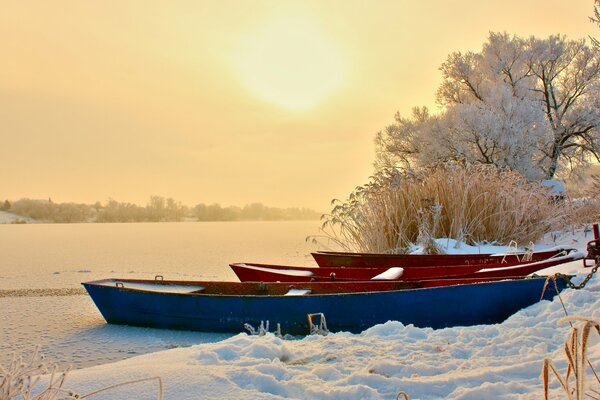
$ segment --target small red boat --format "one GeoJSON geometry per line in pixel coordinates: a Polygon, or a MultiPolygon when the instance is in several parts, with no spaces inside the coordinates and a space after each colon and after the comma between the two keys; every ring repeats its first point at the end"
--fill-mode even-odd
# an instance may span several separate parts
{"type": "Polygon", "coordinates": [[[404,268],[411,267],[435,267],[459,265],[470,265],[510,263],[517,263],[525,261],[540,261],[559,255],[563,252],[575,251],[571,248],[556,247],[547,250],[529,253],[525,252],[513,252],[498,254],[446,254],[432,255],[359,253],[322,251],[311,253],[319,267],[330,268],[350,267],[355,268],[383,268],[400,267],[404,268]]]}
{"type": "Polygon", "coordinates": [[[327,281],[331,280],[344,281],[386,280],[407,281],[453,278],[504,278],[518,276],[524,276],[540,270],[565,263],[582,259],[584,255],[575,251],[539,261],[531,262],[487,264],[417,267],[363,268],[341,267],[334,268],[286,266],[276,265],[241,263],[230,264],[230,266],[241,282],[294,282],[327,281]]]}

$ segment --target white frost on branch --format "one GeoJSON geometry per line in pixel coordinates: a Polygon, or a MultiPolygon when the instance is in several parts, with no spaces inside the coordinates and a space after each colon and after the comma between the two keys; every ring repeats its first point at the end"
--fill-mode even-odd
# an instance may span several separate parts
{"type": "Polygon", "coordinates": [[[411,117],[405,119],[396,113],[395,122],[376,135],[377,167],[402,166],[429,166],[451,161],[465,161],[471,163],[492,164],[518,171],[530,179],[551,178],[561,169],[568,171],[597,159],[600,154],[600,49],[589,47],[584,40],[569,40],[559,35],[541,39],[533,37],[525,39],[503,33],[491,33],[480,53],[451,53],[441,67],[443,81],[437,92],[437,100],[443,110],[437,115],[433,115],[425,108],[415,108],[411,117]]]}

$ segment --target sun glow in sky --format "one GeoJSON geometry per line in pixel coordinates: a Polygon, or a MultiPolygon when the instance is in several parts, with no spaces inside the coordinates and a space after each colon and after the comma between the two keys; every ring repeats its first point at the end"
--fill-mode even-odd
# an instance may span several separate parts
{"type": "Polygon", "coordinates": [[[339,49],[315,24],[305,18],[296,17],[280,17],[271,21],[259,29],[244,36],[238,56],[234,61],[236,69],[246,86],[258,96],[277,105],[293,109],[305,109],[315,105],[321,99],[342,85],[344,81],[347,67],[339,49]]]}
{"type": "Polygon", "coordinates": [[[152,195],[172,197],[188,205],[218,203],[224,206],[258,202],[277,207],[307,206],[327,213],[331,198],[343,199],[372,174],[374,134],[392,122],[396,111],[408,116],[412,107],[425,105],[436,110],[435,92],[441,81],[440,65],[452,51],[478,51],[490,31],[514,33],[523,37],[563,33],[569,38],[600,37],[600,29],[588,21],[593,12],[593,0],[507,0],[500,2],[474,0],[420,1],[306,0],[298,3],[281,0],[175,0],[167,2],[148,0],[125,0],[117,2],[63,0],[59,3],[43,0],[20,1],[0,0],[0,200],[28,197],[64,202],[105,202],[108,198],[144,205],[152,195]]]}

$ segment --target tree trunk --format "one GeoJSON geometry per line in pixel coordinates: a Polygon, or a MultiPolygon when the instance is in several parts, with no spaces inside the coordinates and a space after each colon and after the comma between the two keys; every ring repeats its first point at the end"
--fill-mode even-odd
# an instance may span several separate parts
{"type": "Polygon", "coordinates": [[[554,143],[553,143],[550,161],[546,174],[545,179],[553,179],[557,169],[558,165],[558,160],[561,153],[561,143],[556,139],[554,143]]]}

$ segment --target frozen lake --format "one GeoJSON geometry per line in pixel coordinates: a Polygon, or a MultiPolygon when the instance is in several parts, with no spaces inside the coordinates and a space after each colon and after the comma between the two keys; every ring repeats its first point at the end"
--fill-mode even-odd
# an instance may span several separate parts
{"type": "Polygon", "coordinates": [[[297,222],[215,222],[191,223],[77,224],[0,225],[0,365],[9,362],[14,351],[29,353],[37,344],[50,361],[59,363],[61,367],[72,366],[76,368],[100,364],[160,350],[220,340],[231,335],[163,330],[107,325],[87,295],[77,293],[82,281],[111,277],[152,278],[159,273],[167,279],[180,279],[237,280],[227,265],[232,262],[257,262],[299,265],[315,265],[309,253],[317,247],[305,241],[306,236],[317,233],[319,221],[297,222]]]}

